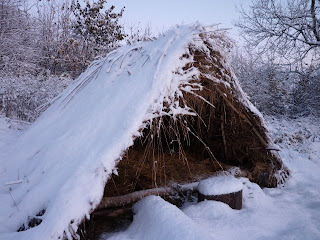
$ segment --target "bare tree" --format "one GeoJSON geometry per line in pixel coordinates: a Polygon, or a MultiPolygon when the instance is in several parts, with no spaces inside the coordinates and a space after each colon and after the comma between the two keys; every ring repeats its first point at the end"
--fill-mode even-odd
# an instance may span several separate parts
{"type": "Polygon", "coordinates": [[[240,11],[242,18],[236,25],[246,37],[252,46],[262,46],[270,48],[270,47],[280,55],[291,61],[293,60],[297,61],[302,60],[308,57],[309,61],[311,56],[312,56],[319,60],[320,39],[320,0],[257,0],[252,2],[248,10],[241,7],[240,11]]]}
{"type": "Polygon", "coordinates": [[[28,11],[28,7],[25,0],[0,0],[0,67],[1,75],[8,74],[15,74],[19,75],[29,73],[34,73],[35,71],[39,53],[37,49],[37,39],[34,24],[28,11]]]}
{"type": "Polygon", "coordinates": [[[290,72],[275,62],[275,58],[271,52],[266,53],[264,58],[261,58],[260,54],[254,51],[250,48],[244,47],[246,48],[239,48],[234,51],[232,57],[232,65],[239,80],[243,88],[257,108],[265,114],[269,115],[278,116],[289,114],[292,100],[291,95],[292,91],[291,86],[293,86],[297,80],[297,74],[290,72]]]}
{"type": "Polygon", "coordinates": [[[78,61],[79,63],[78,45],[74,44],[72,26],[74,20],[73,19],[71,7],[71,1],[67,0],[43,0],[45,1],[38,0],[36,3],[37,12],[35,16],[38,28],[38,32],[41,40],[39,43],[39,47],[41,50],[41,66],[49,70],[54,74],[59,74],[63,72],[73,72],[77,67],[78,61]]]}
{"type": "Polygon", "coordinates": [[[32,121],[45,109],[50,105],[50,100],[65,88],[72,80],[70,76],[75,77],[96,57],[113,49],[124,36],[123,29],[118,20],[122,15],[123,9],[118,13],[114,13],[114,6],[106,9],[107,0],[89,0],[85,3],[74,0],[0,0],[0,115],[4,114],[9,117],[32,121]]]}
{"type": "Polygon", "coordinates": [[[281,115],[286,112],[293,116],[311,114],[320,116],[319,100],[320,98],[320,71],[318,70],[320,65],[320,0],[256,0],[251,2],[250,8],[240,8],[241,20],[236,23],[247,42],[247,46],[254,48],[249,55],[258,55],[261,63],[258,67],[255,61],[250,66],[255,68],[247,73],[247,77],[241,70],[241,66],[243,69],[243,62],[239,62],[240,66],[236,67],[241,80],[249,87],[249,92],[254,92],[258,93],[259,97],[253,95],[253,99],[258,101],[258,105],[264,107],[269,105],[265,103],[273,103],[267,108],[268,112],[271,109],[271,114],[275,113],[272,108],[279,109],[281,115]],[[264,83],[259,83],[255,80],[265,79],[271,87],[266,93],[259,92],[260,86],[264,83]],[[272,66],[268,64],[270,55],[273,55],[272,66]],[[272,75],[268,74],[271,72],[275,73],[272,75]]]}
{"type": "Polygon", "coordinates": [[[118,23],[119,19],[122,15],[123,9],[118,13],[114,13],[114,6],[106,8],[107,0],[86,1],[85,3],[75,0],[38,0],[36,4],[37,12],[36,17],[41,40],[39,43],[42,53],[41,66],[49,70],[54,74],[60,74],[63,72],[68,72],[74,77],[85,69],[93,59],[99,55],[103,55],[118,46],[118,41],[122,40],[124,35],[122,26],[118,23]]]}

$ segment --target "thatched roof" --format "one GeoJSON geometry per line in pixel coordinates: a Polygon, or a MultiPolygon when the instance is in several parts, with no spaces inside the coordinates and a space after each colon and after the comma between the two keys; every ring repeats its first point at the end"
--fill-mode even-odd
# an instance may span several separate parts
{"type": "MultiPolygon", "coordinates": [[[[226,56],[230,46],[230,42],[224,32],[195,25],[173,28],[153,42],[138,43],[120,48],[110,53],[106,58],[96,61],[70,86],[64,91],[54,103],[17,142],[7,159],[4,174],[0,176],[1,185],[7,182],[17,180],[17,175],[23,182],[0,191],[0,239],[58,239],[63,237],[72,238],[82,220],[89,215],[99,205],[104,193],[106,184],[118,165],[119,177],[126,168],[121,166],[121,159],[132,155],[139,156],[131,158],[136,162],[140,159],[139,154],[151,159],[151,175],[146,174],[145,186],[165,185],[169,182],[164,180],[170,175],[170,180],[187,181],[187,178],[175,177],[173,173],[182,171],[184,165],[190,174],[182,174],[192,179],[227,166],[238,166],[247,170],[252,180],[264,186],[275,186],[287,172],[282,163],[269,138],[261,115],[244,94],[232,71],[226,56]],[[168,159],[173,164],[167,175],[161,171],[159,159],[168,159]],[[29,219],[37,219],[36,214],[41,215],[32,229],[29,219]],[[206,172],[207,166],[216,166],[211,170],[206,172]]],[[[135,190],[129,187],[126,191],[135,190]]]]}

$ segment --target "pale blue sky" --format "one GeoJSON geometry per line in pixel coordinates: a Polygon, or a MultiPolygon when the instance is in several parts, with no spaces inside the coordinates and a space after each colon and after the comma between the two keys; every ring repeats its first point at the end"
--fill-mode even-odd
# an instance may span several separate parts
{"type": "Polygon", "coordinates": [[[206,25],[218,23],[221,23],[220,28],[233,28],[230,33],[233,37],[237,39],[237,32],[232,23],[232,21],[237,20],[239,16],[234,5],[248,5],[250,1],[248,0],[111,0],[107,3],[115,5],[117,10],[124,6],[126,7],[122,21],[127,24],[136,24],[140,23],[142,26],[149,24],[158,31],[169,28],[171,26],[176,24],[187,23],[198,21],[206,25]]]}

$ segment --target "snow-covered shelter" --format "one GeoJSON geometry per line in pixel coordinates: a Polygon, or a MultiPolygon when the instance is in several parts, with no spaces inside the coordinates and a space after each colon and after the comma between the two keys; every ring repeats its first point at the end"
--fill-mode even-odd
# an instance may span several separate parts
{"type": "Polygon", "coordinates": [[[21,136],[5,159],[1,159],[0,192],[0,239],[12,240],[27,239],[72,239],[76,234],[80,223],[96,209],[103,197],[129,193],[138,190],[168,185],[173,182],[184,183],[210,176],[215,172],[236,166],[245,172],[250,180],[256,182],[262,186],[274,187],[285,179],[288,173],[269,137],[261,114],[250,102],[234,75],[227,56],[232,44],[224,32],[196,24],[177,27],[160,36],[157,40],[149,42],[140,42],[117,49],[104,58],[96,61],[72,84],[68,87],[29,129],[21,136]]]}

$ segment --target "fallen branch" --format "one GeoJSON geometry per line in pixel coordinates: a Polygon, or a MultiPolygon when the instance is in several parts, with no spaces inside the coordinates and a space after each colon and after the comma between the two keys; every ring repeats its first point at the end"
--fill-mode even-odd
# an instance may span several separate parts
{"type": "Polygon", "coordinates": [[[12,185],[19,184],[23,182],[23,180],[16,180],[18,181],[13,181],[5,183],[4,185],[7,186],[12,185]]]}
{"type": "Polygon", "coordinates": [[[18,206],[11,193],[11,187],[9,190],[9,193],[13,202],[16,207],[18,211],[19,213],[20,211],[20,210],[18,206]]]}
{"type": "Polygon", "coordinates": [[[132,204],[147,196],[153,195],[157,195],[162,197],[164,196],[173,195],[177,193],[177,190],[173,187],[165,187],[161,188],[157,188],[145,190],[143,190],[135,192],[125,195],[113,197],[104,197],[96,209],[97,210],[105,208],[120,207],[132,204]]]}
{"type": "Polygon", "coordinates": [[[125,215],[133,215],[132,208],[130,207],[120,207],[122,208],[117,208],[101,209],[92,213],[91,218],[97,218],[101,217],[106,218],[106,217],[113,218],[125,215]]]}
{"type": "Polygon", "coordinates": [[[113,197],[104,197],[96,209],[96,210],[110,208],[121,207],[133,204],[145,197],[152,195],[155,195],[163,197],[172,196],[177,195],[177,194],[189,191],[193,191],[197,190],[198,181],[190,184],[180,185],[171,186],[158,188],[144,190],[138,191],[125,195],[113,197]]]}

